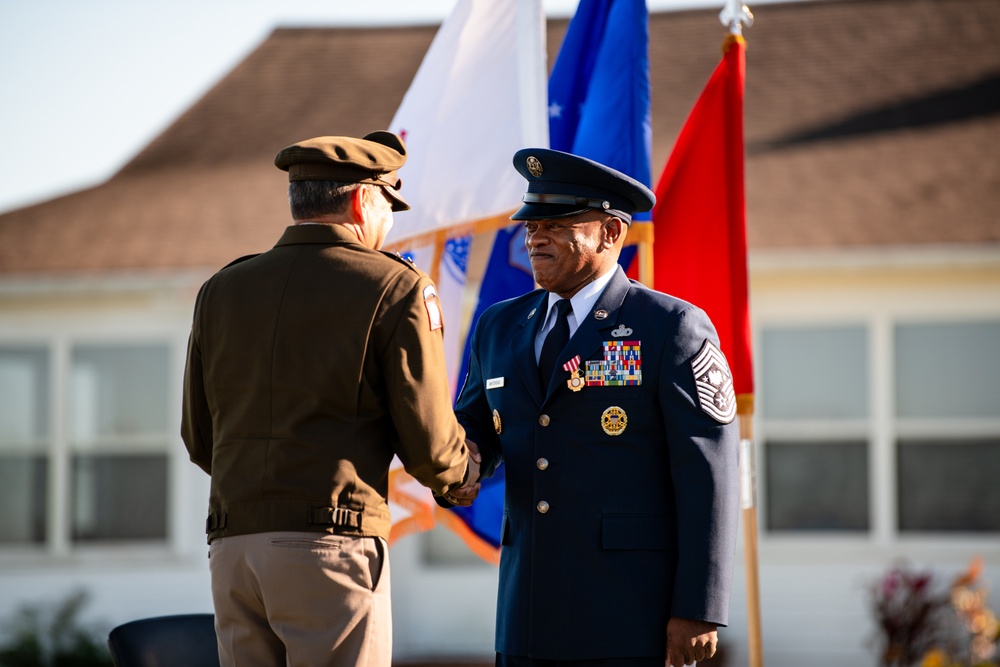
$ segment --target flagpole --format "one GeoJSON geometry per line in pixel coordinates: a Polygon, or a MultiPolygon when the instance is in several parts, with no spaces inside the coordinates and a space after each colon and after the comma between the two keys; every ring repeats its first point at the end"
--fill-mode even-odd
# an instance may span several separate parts
{"type": "Polygon", "coordinates": [[[739,0],[726,0],[726,4],[720,14],[720,20],[724,26],[728,28],[733,35],[742,35],[742,27],[745,23],[749,28],[753,23],[753,16],[748,7],[739,0]]]}
{"type": "Polygon", "coordinates": [[[745,574],[746,578],[748,622],[747,626],[748,638],[749,662],[750,667],[763,667],[760,609],[757,514],[756,501],[754,447],[752,422],[753,414],[753,394],[744,394],[737,397],[737,407],[740,437],[740,499],[743,524],[745,574]]]}
{"type": "MultiPolygon", "coordinates": [[[[754,410],[753,394],[742,394],[737,397],[740,438],[740,497],[743,522],[745,572],[747,593],[747,622],[749,662],[749,667],[763,667],[759,577],[758,542],[758,520],[756,503],[755,472],[755,458],[752,423],[754,410]]],[[[742,40],[743,25],[752,26],[753,16],[748,7],[740,0],[727,0],[720,14],[720,21],[729,29],[730,35],[726,42],[727,47],[733,39],[742,40]]]]}

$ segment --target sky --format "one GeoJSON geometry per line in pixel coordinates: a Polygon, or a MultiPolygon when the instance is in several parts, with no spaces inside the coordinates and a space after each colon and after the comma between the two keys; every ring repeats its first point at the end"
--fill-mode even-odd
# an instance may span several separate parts
{"type": "MultiPolygon", "coordinates": [[[[439,23],[452,11],[455,0],[148,0],[0,0],[0,213],[99,184],[109,178],[249,54],[278,26],[350,26],[439,23]]],[[[725,0],[647,0],[650,11],[725,5],[725,0]]],[[[578,0],[542,0],[548,16],[572,16],[578,0]]]]}

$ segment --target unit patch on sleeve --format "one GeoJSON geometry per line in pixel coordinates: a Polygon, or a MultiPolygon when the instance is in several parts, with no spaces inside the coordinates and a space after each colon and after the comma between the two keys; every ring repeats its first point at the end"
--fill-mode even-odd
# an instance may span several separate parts
{"type": "Polygon", "coordinates": [[[438,297],[434,285],[427,285],[423,290],[423,294],[424,304],[427,311],[431,331],[437,330],[443,328],[443,319],[438,297]]]}
{"type": "Polygon", "coordinates": [[[737,407],[732,375],[725,357],[719,348],[707,339],[701,349],[691,362],[700,408],[707,414],[720,423],[729,424],[735,419],[737,407]]]}

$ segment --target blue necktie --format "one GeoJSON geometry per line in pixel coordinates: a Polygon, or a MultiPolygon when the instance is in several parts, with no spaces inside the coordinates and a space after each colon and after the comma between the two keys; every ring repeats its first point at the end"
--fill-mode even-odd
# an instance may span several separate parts
{"type": "Polygon", "coordinates": [[[554,304],[557,310],[555,325],[547,334],[542,347],[538,363],[539,375],[543,388],[547,388],[550,380],[555,370],[557,362],[557,356],[566,345],[569,339],[569,325],[567,317],[571,309],[570,299],[561,299],[554,304]]]}

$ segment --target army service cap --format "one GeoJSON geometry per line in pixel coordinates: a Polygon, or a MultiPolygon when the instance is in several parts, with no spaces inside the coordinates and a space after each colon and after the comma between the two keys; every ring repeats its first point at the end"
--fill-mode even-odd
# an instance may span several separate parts
{"type": "Polygon", "coordinates": [[[392,201],[392,211],[409,210],[410,206],[399,193],[401,182],[396,172],[406,162],[406,149],[400,137],[388,131],[376,131],[359,138],[339,136],[326,136],[313,138],[292,145],[280,150],[274,160],[275,166],[289,173],[289,181],[319,180],[380,185],[392,201]]]}
{"type": "Polygon", "coordinates": [[[630,224],[633,213],[649,211],[655,202],[655,196],[649,188],[625,174],[592,160],[565,152],[541,148],[525,148],[516,152],[513,158],[513,166],[527,181],[527,190],[522,199],[523,205],[511,216],[511,220],[537,220],[572,216],[590,209],[604,210],[630,224]]]}

